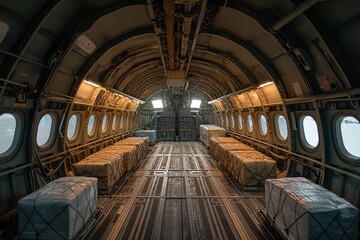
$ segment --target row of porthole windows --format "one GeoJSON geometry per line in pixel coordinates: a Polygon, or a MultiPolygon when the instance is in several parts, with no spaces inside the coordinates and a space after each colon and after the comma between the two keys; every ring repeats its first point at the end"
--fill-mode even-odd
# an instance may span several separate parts
{"type": "MultiPolygon", "coordinates": [[[[67,138],[70,140],[74,140],[77,138],[79,129],[80,129],[79,125],[81,121],[80,119],[80,115],[78,114],[73,114],[69,119],[67,127],[67,138]]],[[[98,115],[94,113],[89,117],[89,119],[87,129],[87,133],[90,137],[94,136],[98,122],[98,115]]],[[[102,116],[101,125],[101,132],[104,134],[108,131],[110,119],[110,114],[108,113],[102,116]]],[[[131,116],[127,114],[128,115],[121,115],[119,125],[119,129],[124,130],[124,123],[126,122],[130,123],[129,119],[130,119],[131,116]]],[[[111,128],[112,132],[117,130],[118,123],[118,115],[113,113],[112,118],[111,128]]],[[[131,128],[131,126],[128,127],[131,128]]]]}
{"type": "MultiPolygon", "coordinates": [[[[360,144],[356,137],[360,134],[360,123],[358,119],[353,116],[340,116],[336,118],[335,123],[336,143],[337,141],[341,153],[348,158],[353,159],[360,159],[360,144]]],[[[311,150],[316,149],[319,145],[319,134],[318,125],[315,119],[310,115],[302,115],[299,121],[301,142],[305,147],[307,149],[311,150]]],[[[286,119],[282,114],[277,114],[275,117],[275,128],[278,139],[283,141],[288,139],[288,128],[286,119]]],[[[266,117],[262,114],[258,114],[258,125],[260,126],[259,131],[263,137],[267,134],[268,129],[266,117]]],[[[248,133],[252,133],[254,128],[253,125],[253,118],[251,114],[245,114],[245,118],[248,133]]],[[[237,117],[239,130],[243,130],[243,122],[242,115],[238,113],[237,117]]],[[[229,127],[228,115],[225,114],[224,122],[220,123],[227,128],[229,127]]],[[[234,115],[231,115],[231,129],[235,130],[235,122],[234,115]]]]}
{"type": "MultiPolygon", "coordinates": [[[[358,119],[353,116],[346,116],[342,115],[335,119],[335,129],[336,137],[340,151],[348,158],[355,159],[360,159],[360,142],[356,139],[360,132],[360,124],[358,119]]],[[[17,145],[20,139],[18,136],[21,130],[22,121],[19,115],[14,113],[2,113],[0,116],[0,157],[8,156],[17,145]]],[[[318,125],[315,119],[309,115],[305,115],[300,118],[301,141],[307,148],[314,149],[319,146],[319,136],[318,125]]],[[[57,119],[54,114],[45,114],[40,120],[37,129],[36,142],[39,147],[47,147],[54,139],[55,127],[57,119]]],[[[277,135],[280,140],[286,140],[288,137],[287,119],[282,115],[275,115],[275,127],[277,135]]],[[[67,130],[67,137],[70,141],[76,139],[80,123],[80,114],[74,114],[69,118],[67,130]]],[[[88,127],[87,131],[89,136],[94,136],[97,123],[97,114],[92,114],[89,119],[88,127]]],[[[259,114],[258,119],[262,135],[266,135],[268,127],[265,115],[259,114]]],[[[251,114],[246,115],[247,128],[249,132],[253,132],[253,122],[251,114]]],[[[102,132],[106,133],[107,129],[109,114],[105,114],[102,119],[102,132]]],[[[238,118],[238,126],[240,130],[244,129],[242,117],[239,113],[238,118]]],[[[113,115],[112,129],[116,130],[117,115],[113,115]]],[[[122,129],[126,120],[123,114],[120,119],[120,129],[122,129]]],[[[234,116],[231,116],[231,127],[235,129],[235,123],[234,116]]]]}
{"type": "MultiPolygon", "coordinates": [[[[281,140],[286,140],[288,137],[288,133],[287,122],[284,116],[280,114],[279,114],[275,116],[275,121],[276,125],[275,125],[278,138],[281,140]]],[[[266,117],[262,114],[258,114],[258,125],[260,126],[259,131],[262,136],[266,136],[268,132],[268,126],[266,117]]],[[[250,133],[252,133],[254,129],[253,118],[251,114],[246,114],[246,118],[247,130],[250,133]]],[[[238,113],[237,117],[238,125],[239,130],[243,130],[243,122],[242,115],[238,113]]],[[[231,122],[230,120],[231,129],[235,129],[235,122],[234,115],[231,115],[231,122]]],[[[227,129],[229,126],[229,121],[227,113],[225,116],[225,123],[223,124],[227,129]]]]}
{"type": "MultiPolygon", "coordinates": [[[[44,148],[50,145],[54,139],[55,122],[57,119],[55,115],[50,113],[42,116],[37,127],[36,142],[39,147],[44,148]]],[[[75,113],[71,115],[67,123],[66,134],[67,139],[71,141],[77,139],[80,130],[81,118],[80,114],[75,113]]],[[[96,131],[96,127],[98,123],[97,119],[99,115],[93,112],[89,117],[87,129],[87,133],[89,137],[93,137],[96,131]]],[[[107,132],[109,123],[110,114],[108,113],[103,115],[101,125],[101,131],[104,135],[107,132]]],[[[120,120],[119,127],[120,131],[124,129],[124,124],[130,117],[130,115],[121,115],[120,120]]],[[[112,131],[116,131],[117,125],[118,114],[112,114],[112,123],[111,127],[112,131]]]]}

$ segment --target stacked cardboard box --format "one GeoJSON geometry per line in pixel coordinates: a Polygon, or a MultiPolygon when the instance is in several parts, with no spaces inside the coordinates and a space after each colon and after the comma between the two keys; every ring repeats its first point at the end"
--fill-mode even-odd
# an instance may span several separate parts
{"type": "Polygon", "coordinates": [[[208,148],[210,145],[210,139],[213,137],[225,137],[226,131],[226,129],[213,125],[200,125],[200,141],[203,142],[208,148]]]}
{"type": "Polygon", "coordinates": [[[110,191],[115,183],[123,176],[124,172],[123,154],[118,152],[116,149],[112,149],[109,147],[101,150],[83,159],[77,163],[73,164],[75,175],[78,176],[98,177],[98,190],[107,192],[110,191]]]}
{"type": "Polygon", "coordinates": [[[79,232],[93,215],[98,205],[97,188],[97,179],[85,177],[67,177],[60,178],[48,184],[42,188],[20,199],[18,203],[18,231],[20,239],[73,239],[79,232]]]}
{"type": "Polygon", "coordinates": [[[124,171],[128,171],[132,169],[137,164],[136,147],[131,145],[116,145],[112,146],[105,148],[107,152],[111,151],[114,153],[123,155],[123,163],[124,171]]]}
{"type": "Polygon", "coordinates": [[[222,162],[225,167],[228,168],[229,163],[232,156],[232,153],[236,152],[253,151],[257,152],[256,151],[254,148],[240,142],[236,142],[238,143],[220,143],[218,149],[219,149],[218,154],[217,156],[214,156],[216,160],[222,162]]]}
{"type": "Polygon", "coordinates": [[[278,230],[288,239],[349,239],[356,240],[358,232],[358,220],[359,210],[342,198],[322,187],[304,178],[284,178],[280,179],[272,179],[266,180],[265,185],[266,214],[273,220],[278,230]]]}
{"type": "Polygon", "coordinates": [[[139,130],[135,132],[135,137],[148,137],[149,139],[149,143],[150,145],[155,144],[156,140],[156,130],[139,130]]]}
{"type": "Polygon", "coordinates": [[[130,137],[116,143],[115,146],[123,146],[128,145],[133,146],[137,149],[135,151],[136,153],[136,158],[138,163],[146,154],[149,144],[149,138],[147,137],[130,137]]]}
{"type": "Polygon", "coordinates": [[[225,143],[239,143],[239,141],[231,137],[212,137],[210,140],[209,148],[210,152],[213,156],[213,157],[218,156],[219,146],[220,144],[225,143]]]}
{"type": "Polygon", "coordinates": [[[263,185],[266,179],[276,178],[276,161],[269,157],[257,151],[246,151],[244,152],[234,152],[230,160],[229,169],[233,175],[238,181],[242,187],[247,187],[254,186],[263,185]]]}

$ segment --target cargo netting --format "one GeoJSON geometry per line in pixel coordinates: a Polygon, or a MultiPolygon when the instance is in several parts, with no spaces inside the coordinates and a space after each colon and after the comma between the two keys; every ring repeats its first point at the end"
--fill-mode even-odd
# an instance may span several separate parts
{"type": "Polygon", "coordinates": [[[136,148],[136,152],[137,162],[139,162],[146,154],[149,144],[149,138],[147,137],[130,137],[116,143],[115,145],[120,145],[120,146],[124,145],[128,145],[135,146],[136,148]]]}
{"type": "Polygon", "coordinates": [[[89,156],[74,164],[74,172],[76,176],[83,176],[94,177],[98,178],[98,190],[107,192],[111,190],[115,183],[123,176],[124,172],[124,155],[117,149],[112,149],[111,147],[107,147],[89,156]]]}
{"type": "Polygon", "coordinates": [[[225,137],[226,131],[226,129],[213,125],[200,125],[200,141],[203,142],[208,148],[210,145],[210,139],[213,137],[225,137]]]}
{"type": "Polygon", "coordinates": [[[265,182],[266,213],[276,226],[286,238],[291,239],[347,239],[356,240],[358,231],[358,220],[359,210],[344,199],[305,178],[300,177],[298,178],[292,178],[272,179],[265,182]]]}
{"type": "Polygon", "coordinates": [[[95,212],[98,205],[97,182],[97,178],[79,177],[65,177],[57,179],[38,190],[20,199],[18,203],[18,231],[20,239],[73,239],[85,225],[95,212]]]}
{"type": "Polygon", "coordinates": [[[229,170],[242,187],[246,187],[263,185],[266,179],[276,178],[277,174],[276,161],[269,157],[259,152],[255,151],[250,151],[246,152],[234,152],[231,156],[231,162],[229,165],[229,170]]]}

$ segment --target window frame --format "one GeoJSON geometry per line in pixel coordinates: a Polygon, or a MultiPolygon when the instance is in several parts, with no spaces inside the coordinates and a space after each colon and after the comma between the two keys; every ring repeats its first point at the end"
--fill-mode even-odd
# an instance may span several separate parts
{"type": "Polygon", "coordinates": [[[81,129],[82,116],[81,113],[77,112],[73,112],[75,113],[72,113],[68,119],[67,119],[65,132],[67,141],[70,141],[68,142],[73,143],[77,141],[80,135],[81,129]],[[71,138],[69,138],[67,132],[68,132],[69,120],[70,120],[72,116],[73,116],[76,115],[77,117],[77,121],[76,128],[74,134],[75,135],[71,138]]]}
{"type": "Polygon", "coordinates": [[[253,134],[254,130],[254,122],[253,117],[250,112],[246,114],[246,127],[247,131],[249,134],[253,134]],[[251,124],[252,128],[250,131],[249,116],[251,119],[251,124]]]}
{"type": "Polygon", "coordinates": [[[235,121],[234,113],[230,113],[230,128],[233,132],[234,131],[236,130],[236,126],[235,121]]]}
{"type": "Polygon", "coordinates": [[[133,126],[132,127],[133,123],[131,118],[132,117],[132,113],[130,112],[127,113],[126,121],[126,125],[127,129],[126,129],[127,131],[131,130],[133,126]]]}
{"type": "Polygon", "coordinates": [[[238,128],[239,131],[243,131],[244,127],[243,117],[241,113],[239,112],[237,116],[237,120],[238,128]]]}
{"type": "Polygon", "coordinates": [[[269,131],[269,127],[268,120],[264,113],[258,113],[257,116],[257,121],[259,128],[259,132],[260,136],[265,137],[268,135],[269,131]],[[265,119],[266,128],[266,132],[264,134],[262,127],[261,121],[261,117],[264,117],[265,119]]]}
{"type": "Polygon", "coordinates": [[[0,116],[4,114],[11,114],[15,119],[15,131],[14,135],[13,142],[9,148],[4,152],[0,154],[0,163],[6,162],[12,159],[15,154],[19,151],[21,143],[22,143],[23,136],[23,132],[25,127],[24,115],[22,112],[14,111],[2,111],[4,112],[0,112],[0,116]]]}
{"type": "Polygon", "coordinates": [[[300,143],[303,148],[308,152],[316,152],[320,147],[320,131],[318,122],[314,116],[313,114],[307,113],[303,113],[305,114],[301,114],[298,119],[299,129],[300,130],[299,133],[300,143]],[[317,145],[317,146],[314,147],[310,145],[306,139],[304,129],[303,123],[304,119],[308,116],[309,116],[314,119],[315,122],[317,127],[318,133],[318,137],[319,141],[317,145]]]}
{"type": "Polygon", "coordinates": [[[119,124],[117,123],[119,120],[119,118],[118,113],[114,112],[112,115],[111,122],[111,130],[112,132],[116,132],[118,128],[119,124]],[[115,122],[114,120],[115,118],[115,122]]]}
{"type": "Polygon", "coordinates": [[[43,151],[45,151],[49,149],[54,145],[56,138],[56,131],[59,120],[58,115],[56,112],[43,112],[39,118],[39,120],[37,123],[36,129],[35,144],[38,150],[43,151]],[[43,145],[41,147],[37,142],[37,137],[39,124],[42,119],[45,115],[50,115],[50,116],[52,119],[52,124],[48,141],[43,145]]]}
{"type": "Polygon", "coordinates": [[[99,114],[94,112],[92,112],[88,118],[87,120],[87,124],[86,131],[88,138],[94,138],[92,137],[96,136],[97,128],[98,124],[99,114]],[[94,123],[93,128],[90,134],[89,134],[88,130],[90,118],[93,116],[94,116],[94,123]]]}
{"type": "Polygon", "coordinates": [[[126,117],[127,113],[125,112],[121,112],[120,114],[119,129],[120,131],[124,131],[125,129],[126,117]]]}
{"type": "Polygon", "coordinates": [[[107,112],[105,112],[102,116],[101,118],[100,131],[102,135],[106,135],[109,131],[110,128],[111,130],[112,125],[111,127],[111,123],[109,127],[109,123],[111,119],[109,119],[110,114],[107,112]],[[103,129],[103,125],[105,117],[106,117],[106,123],[105,130],[103,129]]]}
{"type": "Polygon", "coordinates": [[[225,129],[229,129],[229,118],[227,113],[225,112],[223,116],[224,116],[224,127],[225,129]]]}
{"type": "Polygon", "coordinates": [[[280,113],[276,113],[273,118],[274,122],[274,125],[276,136],[278,140],[283,142],[287,142],[289,138],[289,122],[287,118],[286,118],[284,114],[280,113]],[[280,133],[280,127],[279,129],[278,119],[280,116],[284,117],[286,124],[287,133],[287,137],[285,139],[283,138],[282,137],[280,133]]]}
{"type": "Polygon", "coordinates": [[[357,157],[353,155],[347,151],[345,146],[344,145],[341,132],[341,123],[344,118],[349,117],[353,117],[359,121],[360,123],[360,118],[355,115],[356,114],[348,113],[341,113],[335,115],[333,120],[334,134],[334,143],[336,150],[337,151],[339,155],[341,160],[348,163],[356,165],[360,165],[360,157],[357,157]]]}

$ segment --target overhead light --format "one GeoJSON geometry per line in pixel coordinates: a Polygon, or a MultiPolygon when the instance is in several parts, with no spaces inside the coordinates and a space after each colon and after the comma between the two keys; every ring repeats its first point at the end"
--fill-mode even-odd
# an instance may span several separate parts
{"type": "Polygon", "coordinates": [[[93,86],[96,87],[101,87],[101,86],[95,83],[91,82],[87,80],[83,80],[83,82],[93,86]]]}
{"type": "Polygon", "coordinates": [[[190,108],[200,108],[201,104],[201,100],[199,100],[193,99],[191,103],[190,108]]]}
{"type": "Polygon", "coordinates": [[[271,82],[266,82],[260,85],[259,84],[259,88],[267,86],[271,84],[273,84],[273,82],[269,81],[271,82]]]}
{"type": "Polygon", "coordinates": [[[112,92],[116,94],[121,97],[125,98],[126,99],[133,100],[141,104],[143,104],[146,102],[144,101],[139,99],[132,96],[126,94],[115,89],[111,89],[111,93],[112,92]]]}
{"type": "Polygon", "coordinates": [[[152,104],[154,109],[157,108],[163,108],[163,104],[162,100],[152,100],[152,104]]]}
{"type": "Polygon", "coordinates": [[[96,45],[85,35],[82,35],[78,37],[76,41],[76,45],[78,46],[84,51],[89,54],[90,54],[96,49],[96,45]]]}

